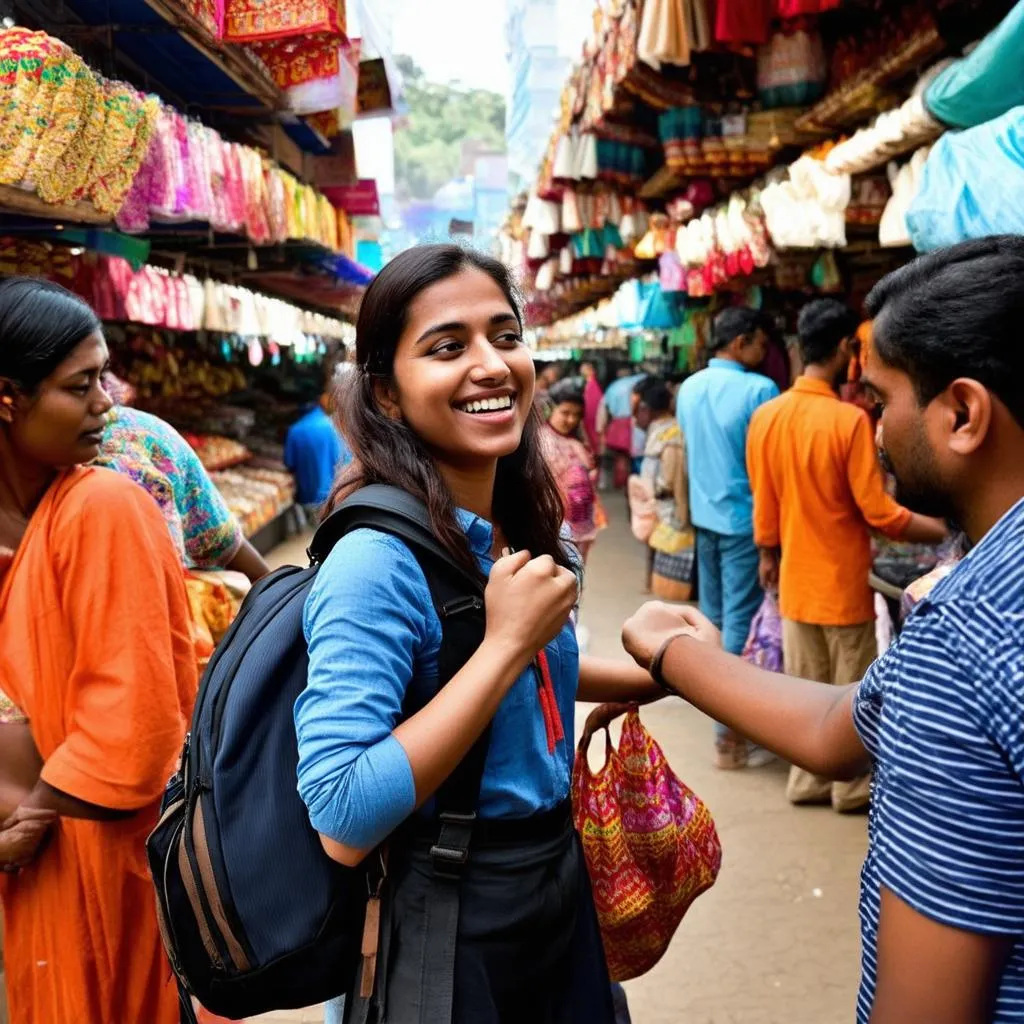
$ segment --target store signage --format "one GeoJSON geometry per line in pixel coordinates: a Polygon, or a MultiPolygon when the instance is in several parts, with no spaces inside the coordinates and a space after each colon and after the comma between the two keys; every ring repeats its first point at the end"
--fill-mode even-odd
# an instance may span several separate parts
{"type": "Polygon", "coordinates": [[[382,113],[392,109],[392,96],[384,59],[360,61],[356,110],[360,117],[372,113],[382,113]]]}
{"type": "Polygon", "coordinates": [[[325,187],[321,190],[333,205],[345,211],[352,216],[380,216],[380,202],[376,179],[362,179],[352,185],[325,187]]]}

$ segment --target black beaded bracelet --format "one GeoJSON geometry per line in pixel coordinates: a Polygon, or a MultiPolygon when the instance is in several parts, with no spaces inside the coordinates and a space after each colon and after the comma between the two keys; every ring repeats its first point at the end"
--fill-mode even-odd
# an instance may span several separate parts
{"type": "Polygon", "coordinates": [[[681,637],[691,635],[686,631],[680,631],[669,636],[661,645],[650,662],[649,673],[653,681],[664,691],[674,695],[678,695],[676,691],[669,686],[665,680],[662,671],[662,664],[670,646],[681,637]]]}

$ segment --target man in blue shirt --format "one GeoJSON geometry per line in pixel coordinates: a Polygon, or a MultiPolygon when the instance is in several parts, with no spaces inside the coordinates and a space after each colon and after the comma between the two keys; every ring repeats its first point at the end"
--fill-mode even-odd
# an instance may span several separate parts
{"type": "Polygon", "coordinates": [[[897,500],[920,513],[946,518],[961,527],[975,547],[912,611],[896,643],[870,669],[862,682],[839,688],[764,671],[714,649],[715,630],[693,610],[649,604],[624,629],[626,645],[641,664],[653,657],[668,685],[703,710],[752,736],[798,766],[829,778],[848,779],[874,764],[867,859],[861,876],[862,980],[857,1007],[857,1024],[1020,1024],[1024,1019],[1024,406],[1024,351],[1019,338],[1024,315],[1024,237],[996,235],[930,253],[883,279],[867,298],[873,337],[865,363],[865,386],[882,407],[881,432],[884,453],[898,482],[897,500]]]}
{"type": "Polygon", "coordinates": [[[296,478],[296,500],[314,516],[329,496],[337,471],[351,461],[351,454],[327,411],[333,402],[326,387],[318,402],[313,405],[289,428],[286,438],[284,460],[286,465],[296,478]]]}
{"type": "MultiPolygon", "coordinates": [[[[707,368],[686,379],[679,390],[677,413],[686,442],[691,518],[697,532],[698,588],[701,611],[722,631],[725,649],[737,655],[743,651],[753,617],[763,598],[758,575],[759,554],[753,536],[753,501],[746,463],[747,432],[754,410],[780,393],[775,383],[755,371],[765,357],[768,342],[755,310],[736,306],[720,313],[714,323],[710,347],[713,356],[707,368]]],[[[716,725],[716,764],[722,768],[739,768],[751,763],[745,742],[722,727],[716,725]]]]}

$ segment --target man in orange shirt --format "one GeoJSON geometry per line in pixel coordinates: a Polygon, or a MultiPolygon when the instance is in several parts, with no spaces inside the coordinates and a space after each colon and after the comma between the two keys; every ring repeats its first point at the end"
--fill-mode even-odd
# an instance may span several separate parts
{"type": "MultiPolygon", "coordinates": [[[[934,544],[945,538],[944,525],[900,507],[886,492],[870,420],[860,407],[840,401],[836,389],[846,378],[855,347],[856,315],[836,299],[821,299],[805,305],[798,319],[799,346],[805,369],[789,391],[760,407],[752,417],[747,444],[747,462],[754,500],[754,536],[760,551],[759,573],[764,589],[778,589],[786,674],[838,685],[859,682],[877,655],[872,592],[867,581],[871,563],[870,530],[875,529],[892,538],[934,544]]],[[[855,811],[868,803],[868,778],[835,784],[793,767],[786,793],[792,803],[830,802],[837,811],[855,811]]]]}

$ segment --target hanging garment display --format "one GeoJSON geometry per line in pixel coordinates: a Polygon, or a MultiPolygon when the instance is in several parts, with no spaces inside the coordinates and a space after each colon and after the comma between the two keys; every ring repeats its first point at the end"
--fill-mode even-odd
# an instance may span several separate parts
{"type": "Polygon", "coordinates": [[[911,159],[899,167],[894,163],[890,163],[888,170],[892,193],[884,211],[879,226],[879,242],[884,247],[910,246],[911,241],[906,222],[906,215],[920,188],[924,169],[931,147],[923,147],[916,151],[911,159]]]}
{"type": "Polygon", "coordinates": [[[785,24],[773,33],[770,41],[757,51],[757,88],[762,105],[766,108],[809,105],[817,101],[824,93],[828,75],[828,69],[824,46],[820,33],[802,22],[785,24]]]}
{"type": "Polygon", "coordinates": [[[0,136],[0,184],[20,185],[39,194],[45,201],[56,204],[89,198],[100,212],[111,213],[121,205],[145,154],[159,109],[155,98],[143,96],[125,83],[109,81],[94,74],[69,46],[47,34],[14,28],[0,31],[0,49],[6,57],[0,72],[0,98],[4,111],[0,136]]]}
{"type": "Polygon", "coordinates": [[[689,66],[691,58],[687,4],[682,0],[645,0],[637,40],[637,57],[655,70],[660,70],[662,63],[689,66]]]}

